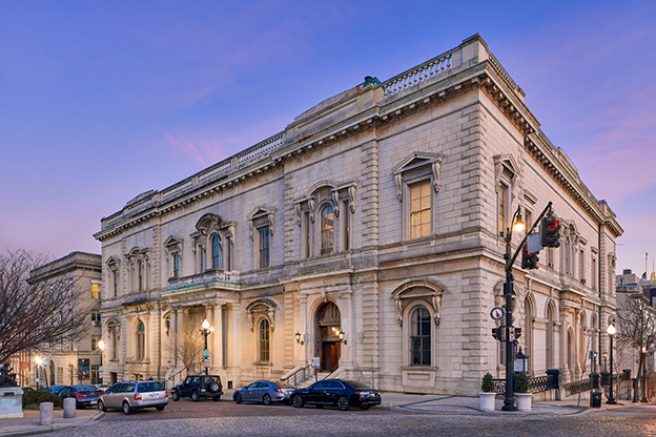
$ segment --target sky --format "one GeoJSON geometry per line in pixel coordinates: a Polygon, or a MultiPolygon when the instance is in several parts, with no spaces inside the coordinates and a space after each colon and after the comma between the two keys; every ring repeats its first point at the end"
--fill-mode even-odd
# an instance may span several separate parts
{"type": "Polygon", "coordinates": [[[480,33],[514,79],[527,93],[526,102],[553,143],[566,151],[577,166],[582,179],[598,199],[607,199],[626,233],[618,240],[618,270],[628,268],[643,273],[647,251],[651,271],[656,249],[656,1],[527,2],[425,1],[235,1],[75,1],[1,0],[0,11],[0,250],[22,248],[57,258],[75,250],[100,252],[100,245],[91,235],[100,229],[100,219],[122,208],[129,199],[146,190],[164,188],[281,130],[297,115],[324,99],[359,84],[367,74],[386,79],[455,46],[471,34],[480,33]]]}

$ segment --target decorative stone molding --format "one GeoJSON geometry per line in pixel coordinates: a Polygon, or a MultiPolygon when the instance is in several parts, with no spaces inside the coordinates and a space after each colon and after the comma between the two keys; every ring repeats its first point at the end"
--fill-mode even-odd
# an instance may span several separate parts
{"type": "Polygon", "coordinates": [[[271,208],[263,207],[258,205],[250,211],[247,215],[249,230],[250,239],[253,240],[254,238],[255,225],[255,221],[262,218],[266,218],[267,224],[270,234],[273,235],[274,233],[274,218],[275,208],[271,208]]]}
{"type": "Polygon", "coordinates": [[[275,313],[278,306],[274,300],[270,298],[258,298],[250,303],[245,307],[248,317],[249,325],[251,333],[254,329],[254,319],[257,314],[266,316],[269,321],[270,328],[273,332],[275,323],[275,313]]]}
{"type": "Polygon", "coordinates": [[[403,174],[430,165],[430,169],[432,178],[432,185],[435,192],[438,192],[440,188],[440,172],[441,166],[444,160],[444,155],[424,152],[414,152],[394,167],[393,173],[397,197],[399,201],[403,201],[403,174]]]}
{"type": "Polygon", "coordinates": [[[439,327],[441,316],[441,307],[444,291],[443,287],[427,280],[414,280],[404,284],[399,287],[392,293],[392,297],[397,314],[397,320],[402,327],[405,309],[413,302],[422,301],[428,305],[432,311],[435,324],[439,327]]]}

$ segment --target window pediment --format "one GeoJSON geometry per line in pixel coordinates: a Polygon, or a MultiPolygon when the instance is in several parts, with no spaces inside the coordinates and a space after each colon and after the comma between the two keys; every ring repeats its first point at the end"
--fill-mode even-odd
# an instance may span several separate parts
{"type": "Polygon", "coordinates": [[[205,234],[214,229],[218,229],[224,222],[221,216],[211,213],[206,213],[199,219],[195,226],[200,233],[205,234]]]}
{"type": "Polygon", "coordinates": [[[258,205],[252,210],[248,213],[247,217],[249,225],[250,238],[253,239],[254,237],[255,228],[264,225],[268,226],[270,234],[273,235],[274,233],[274,220],[275,208],[271,208],[263,207],[258,205]]]}
{"type": "Polygon", "coordinates": [[[274,330],[275,312],[278,306],[276,302],[272,299],[268,298],[260,298],[253,301],[246,306],[246,311],[248,315],[250,330],[253,331],[254,329],[254,321],[256,314],[265,315],[269,320],[271,330],[274,330]]]}
{"type": "Polygon", "coordinates": [[[414,152],[393,168],[393,176],[394,176],[398,199],[402,202],[403,196],[403,174],[424,168],[429,168],[432,175],[432,185],[435,192],[438,192],[440,188],[440,174],[441,166],[445,159],[444,155],[424,152],[414,152]]]}
{"type": "Polygon", "coordinates": [[[419,301],[424,303],[432,309],[433,318],[436,325],[439,325],[441,317],[441,308],[443,295],[445,288],[431,281],[423,280],[411,281],[404,284],[395,290],[391,296],[394,301],[395,307],[397,311],[397,319],[400,325],[403,326],[404,313],[409,306],[419,301]]]}

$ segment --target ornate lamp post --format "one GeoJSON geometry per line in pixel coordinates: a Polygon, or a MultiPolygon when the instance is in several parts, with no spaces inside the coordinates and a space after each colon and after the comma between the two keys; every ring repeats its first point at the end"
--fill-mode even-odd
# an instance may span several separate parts
{"type": "Polygon", "coordinates": [[[503,411],[516,411],[517,409],[514,403],[514,397],[513,393],[514,383],[514,370],[513,366],[514,350],[514,338],[511,338],[511,330],[513,322],[512,311],[513,313],[513,281],[514,279],[512,271],[517,252],[513,258],[511,245],[513,232],[522,232],[526,229],[526,225],[522,218],[520,206],[518,207],[513,216],[512,221],[512,227],[506,229],[504,237],[506,244],[506,251],[504,257],[506,261],[505,269],[506,279],[504,286],[505,310],[505,335],[506,349],[505,353],[506,381],[503,411]]]}
{"type": "Polygon", "coordinates": [[[100,362],[98,379],[100,384],[102,385],[102,383],[103,377],[99,375],[104,375],[103,362],[103,357],[104,351],[106,347],[104,340],[100,339],[97,344],[97,346],[100,351],[100,362]]]}
{"type": "MultiPolygon", "coordinates": [[[[36,365],[37,371],[36,386],[38,392],[39,389],[40,369],[44,369],[43,368],[45,361],[43,357],[39,355],[36,355],[33,360],[35,365],[36,365]]],[[[45,384],[46,388],[48,386],[47,375],[44,370],[43,372],[45,377],[45,384]]]]}
{"type": "Polygon", "coordinates": [[[209,358],[208,339],[208,335],[213,332],[213,328],[207,319],[203,319],[205,320],[202,322],[200,331],[204,338],[204,344],[203,357],[205,364],[205,375],[208,375],[208,362],[209,358]]]}
{"type": "Polygon", "coordinates": [[[613,338],[617,331],[615,326],[612,321],[607,328],[607,333],[610,339],[610,392],[609,397],[606,404],[615,404],[617,403],[614,397],[613,390],[614,386],[613,379],[614,375],[613,366],[613,338]]]}

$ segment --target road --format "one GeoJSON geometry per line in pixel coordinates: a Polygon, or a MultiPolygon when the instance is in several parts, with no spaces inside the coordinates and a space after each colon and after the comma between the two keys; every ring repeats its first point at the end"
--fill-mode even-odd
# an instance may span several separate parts
{"type": "Polygon", "coordinates": [[[571,416],[547,417],[464,415],[442,415],[409,413],[399,409],[388,410],[377,408],[366,411],[354,410],[343,412],[327,408],[323,409],[309,408],[298,409],[281,405],[266,407],[259,405],[237,405],[227,400],[216,402],[209,401],[194,403],[184,400],[177,403],[171,403],[164,412],[142,412],[128,416],[118,413],[109,413],[99,420],[80,427],[50,434],[54,436],[83,437],[136,435],[141,436],[301,436],[305,435],[322,436],[406,436],[479,436],[483,437],[494,436],[592,436],[596,437],[613,436],[656,436],[656,406],[629,406],[609,411],[595,411],[571,416]]]}

